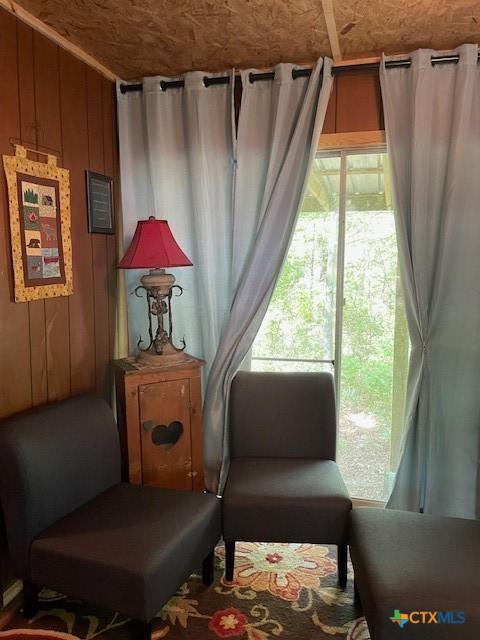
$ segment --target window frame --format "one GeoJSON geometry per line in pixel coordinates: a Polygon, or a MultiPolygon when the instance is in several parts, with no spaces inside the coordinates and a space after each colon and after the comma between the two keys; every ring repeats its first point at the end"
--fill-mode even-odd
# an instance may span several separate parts
{"type": "MultiPolygon", "coordinates": [[[[335,388],[337,395],[339,391],[341,376],[341,362],[344,292],[345,243],[346,217],[347,157],[353,155],[360,155],[368,153],[389,154],[384,130],[376,131],[321,134],[316,154],[325,157],[340,157],[339,189],[338,233],[337,240],[338,245],[336,294],[337,300],[343,300],[342,304],[336,302],[335,317],[335,347],[333,360],[318,361],[332,364],[334,376],[335,388]]],[[[379,508],[384,508],[386,503],[380,500],[352,497],[353,506],[367,506],[379,508]]],[[[269,358],[259,357],[255,360],[272,360],[269,358]]],[[[280,357],[274,360],[282,360],[280,357]]]]}

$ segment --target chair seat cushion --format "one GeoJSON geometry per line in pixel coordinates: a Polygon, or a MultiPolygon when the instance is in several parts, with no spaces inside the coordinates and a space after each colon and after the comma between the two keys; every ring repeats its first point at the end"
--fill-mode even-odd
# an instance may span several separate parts
{"type": "Polygon", "coordinates": [[[50,527],[34,540],[31,549],[31,575],[34,582],[148,622],[168,599],[193,571],[200,567],[203,559],[212,551],[220,536],[220,502],[214,495],[124,484],[118,484],[104,492],[50,527]]]}
{"type": "Polygon", "coordinates": [[[231,462],[222,502],[224,539],[231,540],[277,542],[305,542],[329,544],[343,544],[345,540],[348,516],[351,506],[347,490],[336,463],[330,460],[295,459],[285,458],[235,458],[231,462]]]}
{"type": "Polygon", "coordinates": [[[404,637],[408,630],[408,638],[463,639],[480,639],[480,522],[453,518],[444,518],[408,512],[370,508],[353,509],[351,516],[350,547],[356,582],[367,621],[373,640],[379,640],[404,637]],[[400,633],[398,625],[389,620],[397,608],[402,613],[420,611],[465,612],[465,624],[425,624],[408,622],[400,633]]]}

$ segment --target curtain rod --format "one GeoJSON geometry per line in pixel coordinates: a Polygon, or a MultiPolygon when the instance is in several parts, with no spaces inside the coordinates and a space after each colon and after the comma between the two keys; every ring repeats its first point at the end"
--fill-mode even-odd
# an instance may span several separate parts
{"type": "MultiPolygon", "coordinates": [[[[203,80],[205,87],[216,85],[230,84],[230,76],[220,76],[212,77],[204,76],[203,80]]],[[[257,81],[265,81],[274,79],[274,71],[269,72],[255,73],[249,73],[249,80],[252,84],[257,81]]],[[[162,80],[160,82],[160,86],[163,91],[175,88],[183,88],[185,84],[184,80],[176,80],[168,81],[162,80]]],[[[121,94],[125,93],[139,91],[143,90],[143,83],[136,83],[134,84],[121,84],[120,87],[121,94]]],[[[311,68],[292,69],[292,78],[295,79],[301,77],[309,77],[312,72],[311,68]]]]}
{"type": "MultiPolygon", "coordinates": [[[[379,70],[380,62],[372,63],[361,63],[341,65],[332,67],[332,74],[337,75],[343,73],[347,73],[379,70]]],[[[441,64],[456,64],[459,60],[459,54],[452,54],[448,55],[431,56],[432,65],[441,64]]],[[[230,80],[230,76],[221,76],[211,77],[205,76],[203,80],[206,87],[216,85],[229,84],[230,80]]],[[[266,81],[274,79],[274,71],[269,72],[257,73],[249,73],[249,80],[252,84],[257,81],[266,81]]],[[[411,66],[411,58],[391,60],[385,63],[385,68],[407,68],[411,66]]],[[[159,85],[163,91],[175,88],[183,88],[185,84],[184,80],[176,80],[168,81],[162,80],[159,85]]],[[[123,84],[120,84],[120,90],[122,94],[139,91],[143,90],[143,83],[123,84]]],[[[292,78],[309,77],[313,70],[309,68],[300,68],[292,70],[292,78]]]]}

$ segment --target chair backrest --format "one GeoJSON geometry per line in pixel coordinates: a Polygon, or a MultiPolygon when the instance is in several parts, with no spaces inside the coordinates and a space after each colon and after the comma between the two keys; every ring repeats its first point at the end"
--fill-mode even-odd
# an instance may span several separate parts
{"type": "Polygon", "coordinates": [[[333,378],[330,373],[280,373],[246,372],[240,371],[233,380],[230,395],[230,454],[231,458],[246,457],[270,457],[326,459],[335,460],[336,450],[336,414],[333,378]]]}
{"type": "Polygon", "coordinates": [[[10,558],[17,577],[29,579],[29,555],[30,545],[34,538],[49,526],[108,488],[120,482],[120,454],[118,434],[113,414],[105,401],[93,395],[81,395],[54,404],[43,406],[12,417],[0,423],[0,498],[4,514],[10,558]]]}

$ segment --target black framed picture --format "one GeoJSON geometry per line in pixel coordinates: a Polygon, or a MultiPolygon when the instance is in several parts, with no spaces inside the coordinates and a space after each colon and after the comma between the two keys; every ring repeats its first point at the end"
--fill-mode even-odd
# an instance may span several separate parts
{"type": "Polygon", "coordinates": [[[114,219],[113,178],[87,170],[86,173],[87,197],[88,229],[90,233],[115,234],[114,219]]]}

